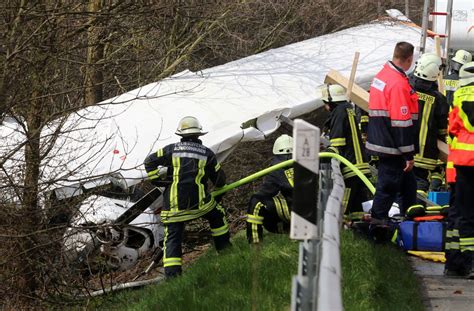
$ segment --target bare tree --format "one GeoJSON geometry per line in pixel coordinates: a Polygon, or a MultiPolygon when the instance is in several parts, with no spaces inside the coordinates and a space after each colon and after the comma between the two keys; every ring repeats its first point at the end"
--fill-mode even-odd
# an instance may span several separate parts
{"type": "Polygon", "coordinates": [[[100,20],[98,17],[102,10],[104,1],[100,0],[89,0],[88,8],[89,14],[91,14],[87,31],[87,39],[88,43],[87,52],[87,62],[85,76],[85,105],[93,105],[103,100],[103,70],[99,66],[104,57],[105,44],[103,41],[104,27],[100,25],[100,20]]]}
{"type": "MultiPolygon", "coordinates": [[[[287,44],[369,21],[377,17],[377,1],[328,1],[324,0],[304,1],[296,0],[274,1],[269,0],[223,1],[217,5],[215,1],[147,1],[90,0],[86,2],[47,0],[43,1],[5,0],[0,5],[0,121],[7,117],[14,121],[8,125],[16,130],[2,132],[0,123],[0,251],[0,294],[14,306],[25,306],[45,297],[50,293],[63,293],[58,284],[66,284],[68,290],[80,283],[64,277],[71,275],[56,260],[64,227],[51,227],[49,223],[56,210],[63,208],[48,204],[45,196],[56,182],[70,178],[81,179],[74,175],[80,171],[80,166],[66,172],[45,177],[45,171],[54,165],[59,172],[62,167],[58,160],[73,161],[65,155],[67,148],[61,145],[61,139],[71,134],[70,114],[82,108],[171,75],[185,69],[196,71],[287,44]],[[57,269],[57,273],[51,273],[52,268],[57,269]]],[[[396,0],[382,3],[383,9],[392,6],[403,9],[406,1],[396,0]]],[[[413,9],[417,1],[412,1],[410,12],[416,22],[419,12],[413,9]]],[[[97,141],[98,146],[107,142],[97,141]]]]}

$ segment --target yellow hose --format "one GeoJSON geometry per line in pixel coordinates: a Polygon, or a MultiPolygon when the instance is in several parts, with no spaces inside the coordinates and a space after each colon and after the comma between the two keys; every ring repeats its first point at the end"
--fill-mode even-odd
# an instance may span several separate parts
{"type": "Polygon", "coordinates": [[[371,192],[373,194],[375,194],[375,188],[371,182],[368,179],[356,166],[340,155],[335,153],[326,152],[323,152],[319,153],[320,158],[335,158],[348,167],[360,178],[371,192]]]}
{"type": "MultiPolygon", "coordinates": [[[[294,162],[294,160],[288,160],[275,165],[270,167],[248,176],[231,184],[227,185],[212,192],[211,195],[216,196],[224,193],[235,188],[248,183],[265,175],[273,171],[284,167],[291,166],[294,162]]],[[[354,165],[342,156],[338,154],[327,152],[319,153],[320,158],[335,158],[355,172],[357,176],[361,179],[371,192],[373,194],[375,194],[375,188],[372,184],[362,172],[354,165]]]]}

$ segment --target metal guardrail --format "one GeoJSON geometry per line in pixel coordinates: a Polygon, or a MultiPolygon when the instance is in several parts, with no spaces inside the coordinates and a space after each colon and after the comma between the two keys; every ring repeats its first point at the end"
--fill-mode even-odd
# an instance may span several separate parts
{"type": "Polygon", "coordinates": [[[341,284],[342,276],[340,256],[340,230],[342,227],[342,200],[345,189],[343,177],[340,170],[339,161],[332,159],[330,174],[320,176],[323,178],[330,178],[332,181],[332,188],[323,188],[328,185],[321,185],[321,192],[330,191],[330,194],[325,202],[321,200],[321,207],[325,209],[322,221],[322,239],[320,252],[318,257],[320,257],[317,304],[317,310],[343,310],[341,284]]]}
{"type": "Polygon", "coordinates": [[[342,200],[345,188],[339,161],[332,159],[330,163],[320,163],[318,218],[318,238],[301,242],[300,247],[298,273],[293,279],[292,299],[291,310],[343,310],[341,284],[342,277],[340,255],[340,229],[342,225],[342,200]]]}

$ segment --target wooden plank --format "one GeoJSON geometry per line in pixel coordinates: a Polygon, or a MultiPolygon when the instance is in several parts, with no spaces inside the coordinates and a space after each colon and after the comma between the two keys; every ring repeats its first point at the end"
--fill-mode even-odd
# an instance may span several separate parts
{"type": "MultiPolygon", "coordinates": [[[[365,111],[368,112],[368,107],[369,93],[359,86],[354,83],[352,89],[349,99],[365,111]]],[[[336,70],[330,70],[325,79],[323,83],[335,84],[339,84],[347,89],[349,86],[349,80],[336,70]]]]}
{"type": "MultiPolygon", "coordinates": [[[[354,83],[352,89],[349,99],[355,104],[365,111],[368,112],[369,93],[359,86],[354,83]]],[[[336,70],[330,70],[326,76],[324,82],[332,84],[339,84],[348,89],[349,84],[349,80],[336,70]]],[[[439,158],[446,163],[448,151],[448,148],[446,143],[438,140],[437,144],[440,151],[439,158]]]]}
{"type": "MultiPolygon", "coordinates": [[[[434,37],[435,41],[436,53],[440,58],[442,58],[441,45],[440,41],[440,37],[438,35],[434,37]]],[[[443,77],[442,73],[441,71],[438,77],[438,90],[443,94],[445,93],[445,89],[443,77]]]]}
{"type": "Polygon", "coordinates": [[[348,84],[348,87],[345,89],[347,90],[346,95],[349,99],[352,92],[352,88],[354,83],[356,71],[357,71],[357,67],[360,54],[359,52],[355,52],[350,77],[348,84]]]}

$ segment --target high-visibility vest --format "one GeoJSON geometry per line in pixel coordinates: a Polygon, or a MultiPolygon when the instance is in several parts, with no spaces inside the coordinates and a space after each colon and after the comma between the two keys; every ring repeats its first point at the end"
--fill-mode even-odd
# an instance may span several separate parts
{"type": "Polygon", "coordinates": [[[449,155],[448,154],[448,159],[447,161],[445,173],[446,181],[448,183],[455,183],[456,181],[456,171],[454,166],[454,162],[451,159],[449,155]]]}
{"type": "Polygon", "coordinates": [[[459,88],[454,94],[453,108],[449,115],[449,133],[452,138],[450,146],[450,159],[454,165],[463,166],[474,166],[474,83],[469,84],[469,85],[459,88]]]}
{"type": "MultiPolygon", "coordinates": [[[[451,147],[452,139],[449,134],[447,136],[448,155],[447,157],[446,168],[445,173],[446,183],[450,184],[456,182],[456,169],[455,169],[453,160],[451,147]]],[[[450,107],[449,114],[450,115],[451,115],[452,107],[450,107]]],[[[448,134],[449,132],[449,122],[448,124],[448,134]]]]}

